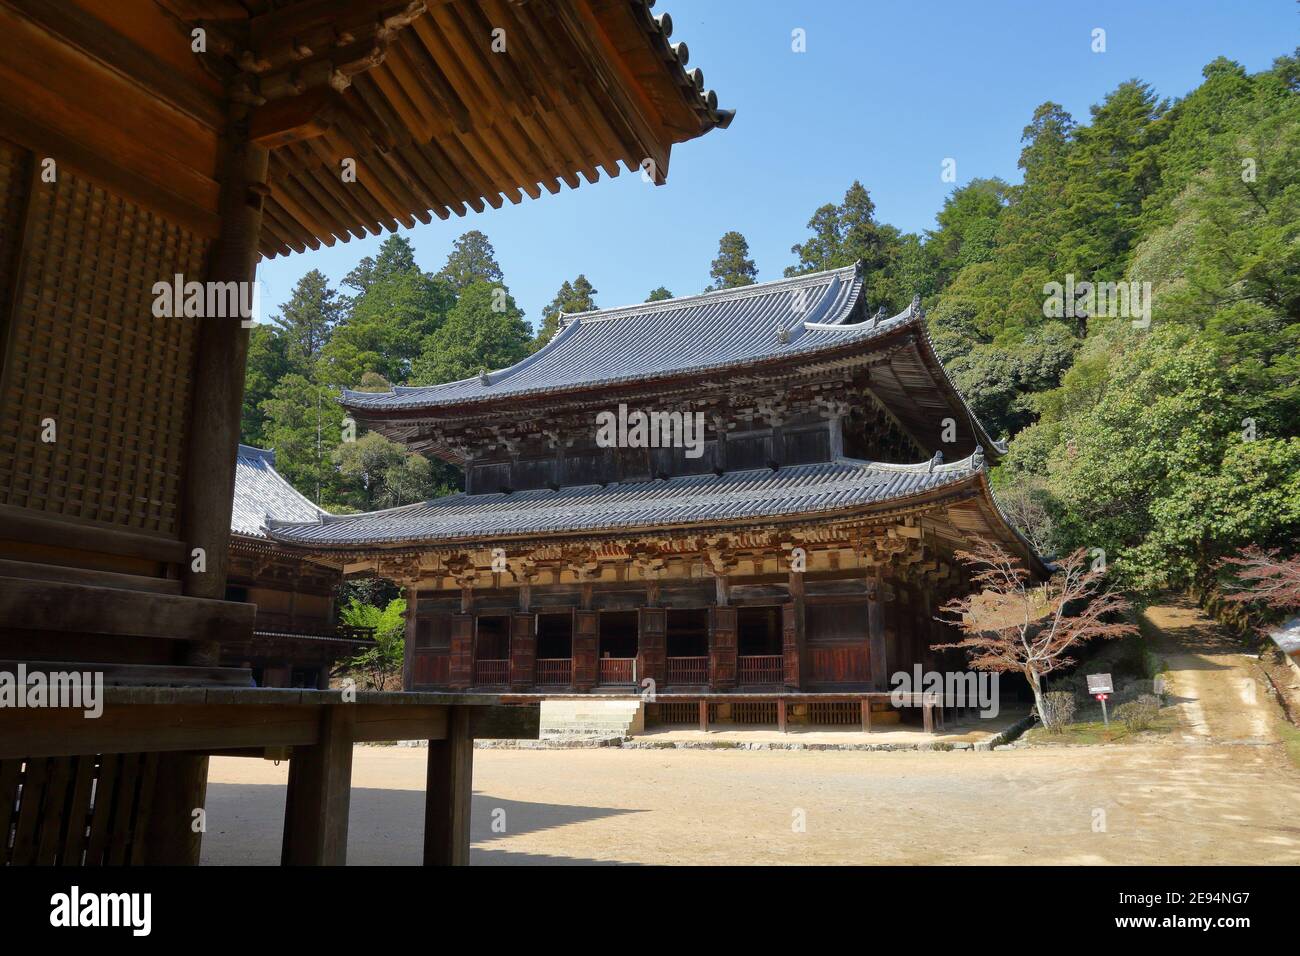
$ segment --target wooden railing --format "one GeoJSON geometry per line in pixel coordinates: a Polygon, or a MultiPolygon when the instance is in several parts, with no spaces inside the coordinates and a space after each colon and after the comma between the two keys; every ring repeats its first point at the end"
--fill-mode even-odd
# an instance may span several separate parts
{"type": "Polygon", "coordinates": [[[599,683],[603,685],[622,684],[635,684],[635,658],[599,658],[599,683]]]}
{"type": "Polygon", "coordinates": [[[537,670],[537,685],[542,686],[569,686],[572,681],[572,661],[569,657],[561,659],[540,659],[536,660],[537,670]]]}
{"type": "Polygon", "coordinates": [[[738,683],[742,685],[783,684],[783,655],[745,655],[738,657],[738,683]]]}
{"type": "Polygon", "coordinates": [[[708,671],[709,657],[667,657],[667,683],[671,685],[704,685],[708,683],[708,671]]]}
{"type": "Polygon", "coordinates": [[[335,639],[359,642],[374,642],[377,628],[344,624],[314,623],[289,623],[288,615],[266,615],[259,613],[254,620],[254,635],[266,637],[306,637],[322,639],[335,639]]]}
{"type": "Polygon", "coordinates": [[[474,685],[483,686],[506,685],[508,681],[509,660],[475,660],[474,685]]]}

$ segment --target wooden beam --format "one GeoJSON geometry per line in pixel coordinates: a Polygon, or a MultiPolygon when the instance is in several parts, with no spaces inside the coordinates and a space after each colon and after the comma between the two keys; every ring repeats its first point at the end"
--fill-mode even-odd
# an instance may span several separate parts
{"type": "Polygon", "coordinates": [[[309,91],[301,95],[274,100],[252,111],[249,120],[249,139],[251,143],[270,149],[322,135],[332,121],[337,105],[337,94],[329,87],[309,91]]]}
{"type": "Polygon", "coordinates": [[[130,590],[116,587],[96,587],[64,582],[45,582],[28,578],[0,577],[0,620],[9,626],[42,631],[146,637],[194,641],[216,641],[239,636],[251,636],[256,610],[254,605],[234,602],[130,590]]]}
{"type": "Polygon", "coordinates": [[[64,756],[94,753],[126,753],[144,751],[213,751],[222,749],[282,745],[313,745],[318,739],[319,708],[265,704],[233,705],[185,705],[173,708],[162,705],[115,705],[109,702],[98,719],[87,719],[82,709],[60,708],[0,708],[0,759],[34,756],[64,756]]]}
{"type": "Polygon", "coordinates": [[[429,741],[424,842],[424,865],[469,865],[472,787],[473,743],[470,715],[465,708],[455,708],[452,713],[446,739],[429,741]]]}
{"type": "Polygon", "coordinates": [[[290,765],[282,847],[282,865],[344,865],[346,860],[353,746],[352,728],[354,715],[352,705],[340,704],[325,707],[320,715],[319,738],[315,745],[295,749],[290,765]]]}

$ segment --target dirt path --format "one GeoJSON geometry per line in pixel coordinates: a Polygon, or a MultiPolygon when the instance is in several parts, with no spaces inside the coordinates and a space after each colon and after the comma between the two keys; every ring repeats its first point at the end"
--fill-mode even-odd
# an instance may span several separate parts
{"type": "MultiPolygon", "coordinates": [[[[1273,714],[1253,662],[1188,604],[1172,603],[1148,610],[1149,621],[1163,631],[1156,648],[1165,659],[1185,730],[1158,743],[962,752],[848,752],[602,749],[557,751],[479,750],[474,757],[473,864],[633,863],[664,864],[908,863],[919,864],[1300,864],[1300,777],[1278,745],[1273,714]]],[[[355,752],[348,860],[361,864],[419,862],[426,752],[418,748],[361,746],[355,752]]],[[[209,789],[205,863],[277,863],[287,766],[252,759],[214,758],[209,789]]]]}
{"type": "Polygon", "coordinates": [[[1168,668],[1167,683],[1181,715],[1184,742],[1210,742],[1246,745],[1279,745],[1276,722],[1282,718],[1279,710],[1267,695],[1267,685],[1257,659],[1213,622],[1191,600],[1177,599],[1147,608],[1143,617],[1159,632],[1152,641],[1153,648],[1165,661],[1168,668]]]}

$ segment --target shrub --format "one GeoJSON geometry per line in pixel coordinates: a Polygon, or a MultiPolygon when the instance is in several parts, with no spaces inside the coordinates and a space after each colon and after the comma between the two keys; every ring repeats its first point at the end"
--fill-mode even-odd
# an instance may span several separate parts
{"type": "Polygon", "coordinates": [[[1121,705],[1115,709],[1115,717],[1122,722],[1127,730],[1131,733],[1145,730],[1150,728],[1158,715],[1160,708],[1160,699],[1147,693],[1135,699],[1121,705]]]}
{"type": "Polygon", "coordinates": [[[1039,715],[1047,729],[1052,732],[1060,732],[1064,726],[1072,721],[1076,710],[1075,695],[1070,691],[1057,690],[1045,692],[1042,696],[1044,713],[1039,715]]]}

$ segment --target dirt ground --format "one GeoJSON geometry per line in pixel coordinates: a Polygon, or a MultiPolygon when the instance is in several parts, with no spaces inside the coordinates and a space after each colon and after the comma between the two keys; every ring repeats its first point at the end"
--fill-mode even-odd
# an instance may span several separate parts
{"type": "MultiPolygon", "coordinates": [[[[639,863],[651,864],[928,863],[1112,864],[1300,864],[1300,775],[1286,758],[1277,731],[1277,711],[1260,680],[1257,662],[1216,631],[1192,605],[1173,603],[1149,610],[1149,619],[1166,634],[1155,648],[1165,659],[1183,730],[1162,743],[963,752],[826,752],[701,750],[477,750],[475,757],[472,864],[639,863]]],[[[418,748],[361,746],[355,752],[348,861],[357,864],[418,864],[420,852],[425,752],[418,748]]],[[[287,764],[219,757],[212,762],[204,863],[278,863],[287,764]]]]}

